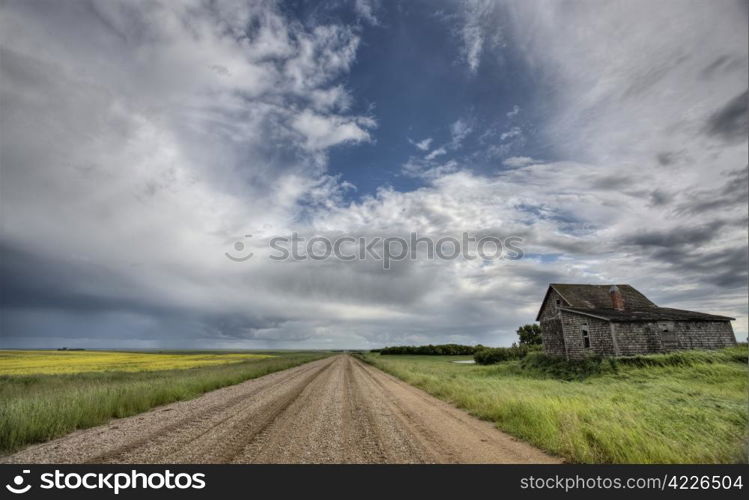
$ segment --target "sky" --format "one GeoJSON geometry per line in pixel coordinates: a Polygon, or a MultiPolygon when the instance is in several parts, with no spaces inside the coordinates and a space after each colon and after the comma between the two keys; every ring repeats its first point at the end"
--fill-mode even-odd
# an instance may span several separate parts
{"type": "Polygon", "coordinates": [[[497,0],[201,1],[5,0],[0,11],[0,347],[295,349],[304,348],[372,348],[386,345],[440,343],[511,345],[519,325],[533,322],[549,283],[630,283],[659,305],[731,316],[738,340],[747,338],[749,65],[746,0],[686,1],[501,1],[497,0]],[[306,238],[457,237],[464,234],[521,240],[522,258],[430,258],[424,249],[387,267],[377,258],[280,260],[271,258],[270,239],[295,233],[306,238]]]}

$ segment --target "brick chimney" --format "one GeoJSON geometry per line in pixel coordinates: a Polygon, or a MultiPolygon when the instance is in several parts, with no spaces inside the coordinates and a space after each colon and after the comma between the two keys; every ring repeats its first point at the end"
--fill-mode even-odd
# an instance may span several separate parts
{"type": "Polygon", "coordinates": [[[623,296],[620,291],[616,285],[612,285],[609,290],[610,298],[611,296],[612,307],[617,310],[622,311],[624,310],[624,300],[623,296]]]}

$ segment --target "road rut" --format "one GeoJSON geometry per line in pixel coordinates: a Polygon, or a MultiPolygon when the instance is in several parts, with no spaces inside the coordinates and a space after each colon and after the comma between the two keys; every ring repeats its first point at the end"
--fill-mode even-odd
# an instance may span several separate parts
{"type": "Polygon", "coordinates": [[[0,460],[7,463],[553,463],[560,461],[499,431],[491,424],[477,419],[387,374],[348,355],[338,355],[208,393],[193,400],[162,406],[142,414],[113,421],[109,424],[76,432],[46,443],[32,446],[0,460]]]}

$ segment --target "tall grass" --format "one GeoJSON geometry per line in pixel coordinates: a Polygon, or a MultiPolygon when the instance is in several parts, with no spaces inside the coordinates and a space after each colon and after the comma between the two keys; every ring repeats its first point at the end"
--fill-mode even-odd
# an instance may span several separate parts
{"type": "Polygon", "coordinates": [[[75,430],[102,424],[112,419],[136,414],[162,404],[193,398],[203,393],[322,358],[329,354],[308,352],[304,353],[279,353],[274,357],[247,360],[242,362],[178,370],[131,372],[93,372],[73,374],[49,375],[0,376],[0,451],[7,453],[31,443],[49,440],[75,430]]]}
{"type": "Polygon", "coordinates": [[[590,463],[722,463],[747,462],[748,389],[747,346],[743,346],[716,351],[691,351],[611,360],[597,359],[576,363],[554,360],[532,352],[521,361],[510,361],[488,366],[454,364],[443,357],[382,357],[375,354],[364,355],[366,361],[442,399],[449,401],[479,417],[494,422],[501,429],[571,462],[590,463]]]}

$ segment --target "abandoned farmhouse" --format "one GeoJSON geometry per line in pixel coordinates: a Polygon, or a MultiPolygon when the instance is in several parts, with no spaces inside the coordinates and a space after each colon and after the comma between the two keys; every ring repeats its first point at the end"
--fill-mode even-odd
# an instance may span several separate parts
{"type": "Polygon", "coordinates": [[[731,324],[733,318],[691,311],[659,307],[630,285],[550,284],[536,319],[541,323],[543,348],[547,355],[563,356],[569,359],[579,359],[589,355],[620,356],[666,352],[682,349],[711,349],[737,345],[731,324]]]}

